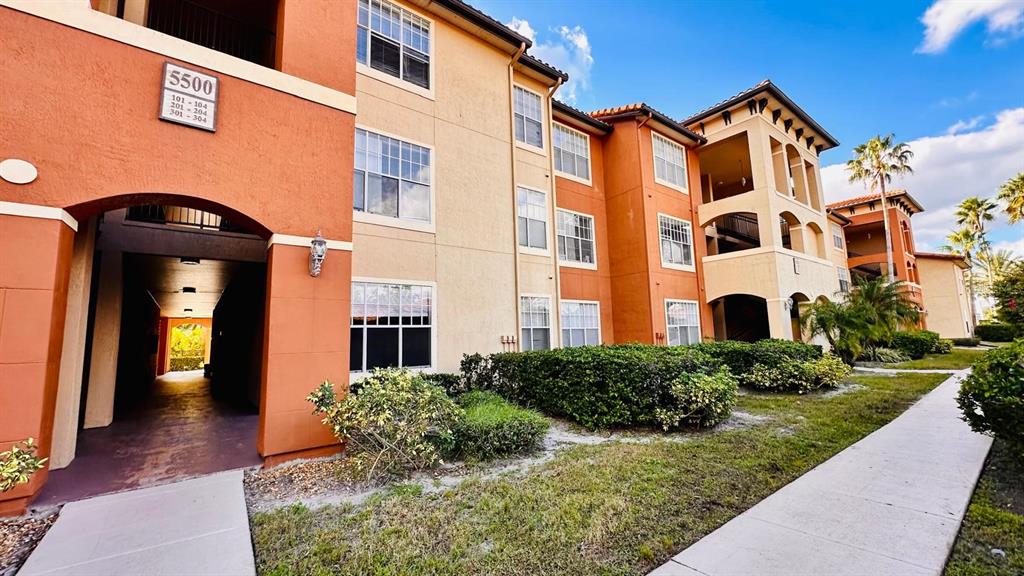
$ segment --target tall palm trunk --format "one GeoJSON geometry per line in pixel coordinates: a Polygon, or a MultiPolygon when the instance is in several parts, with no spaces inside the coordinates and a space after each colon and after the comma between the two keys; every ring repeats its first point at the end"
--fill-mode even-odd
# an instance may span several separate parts
{"type": "Polygon", "coordinates": [[[965,251],[964,255],[968,264],[972,267],[967,271],[969,297],[970,301],[971,323],[972,327],[976,325],[978,321],[976,312],[975,293],[974,279],[973,264],[973,260],[969,251],[965,251]]]}
{"type": "Polygon", "coordinates": [[[884,233],[886,244],[887,270],[888,278],[890,282],[896,280],[894,265],[892,241],[889,223],[889,218],[887,202],[886,198],[885,181],[884,177],[879,177],[881,205],[883,216],[884,233]]]}

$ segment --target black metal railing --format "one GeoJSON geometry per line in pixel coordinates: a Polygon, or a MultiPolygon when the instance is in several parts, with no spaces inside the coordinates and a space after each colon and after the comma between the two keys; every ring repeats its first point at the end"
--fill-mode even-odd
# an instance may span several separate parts
{"type": "Polygon", "coordinates": [[[216,214],[191,208],[165,205],[142,205],[128,208],[126,218],[127,220],[150,223],[193,227],[202,230],[213,230],[227,232],[246,233],[247,231],[216,214]]]}
{"type": "Polygon", "coordinates": [[[722,217],[720,221],[716,223],[716,230],[720,233],[749,241],[753,243],[760,243],[759,230],[757,218],[741,214],[730,214],[722,217]]]}
{"type": "Polygon", "coordinates": [[[253,23],[244,21],[219,12],[192,0],[150,0],[148,7],[147,27],[254,63],[270,67],[274,64],[275,33],[253,23]]]}

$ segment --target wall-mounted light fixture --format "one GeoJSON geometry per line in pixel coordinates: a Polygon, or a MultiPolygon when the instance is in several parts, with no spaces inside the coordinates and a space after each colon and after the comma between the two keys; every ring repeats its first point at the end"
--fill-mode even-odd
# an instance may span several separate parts
{"type": "Polygon", "coordinates": [[[319,277],[321,272],[322,265],[326,257],[327,251],[327,241],[322,237],[319,228],[316,235],[311,242],[309,265],[309,272],[312,277],[319,277]]]}

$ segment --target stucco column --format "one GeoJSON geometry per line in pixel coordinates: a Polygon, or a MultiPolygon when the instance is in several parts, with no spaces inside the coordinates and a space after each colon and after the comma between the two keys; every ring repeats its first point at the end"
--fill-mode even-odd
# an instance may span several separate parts
{"type": "MultiPolygon", "coordinates": [[[[22,215],[0,214],[0,404],[3,408],[0,418],[0,451],[6,451],[14,444],[33,438],[37,441],[40,456],[49,456],[52,437],[52,427],[62,348],[69,272],[76,221],[22,215]]],[[[19,514],[45,481],[48,471],[44,469],[33,475],[30,482],[0,495],[0,515],[19,514]]],[[[30,210],[51,212],[56,209],[32,206],[30,210]]]]}
{"type": "Polygon", "coordinates": [[[90,368],[88,380],[84,428],[107,427],[112,422],[120,336],[123,289],[122,275],[123,261],[121,252],[114,250],[103,250],[100,260],[100,273],[93,326],[90,368]]]}
{"type": "Polygon", "coordinates": [[[772,164],[772,156],[767,134],[758,123],[752,123],[746,132],[748,141],[749,159],[754,188],[772,187],[774,178],[769,178],[770,171],[772,164]]]}
{"type": "Polygon", "coordinates": [[[766,302],[770,336],[778,339],[793,340],[793,330],[790,313],[788,306],[788,297],[778,298],[767,299],[766,302]]]}
{"type": "Polygon", "coordinates": [[[306,398],[322,381],[329,380],[341,394],[348,386],[351,297],[351,251],[330,249],[323,264],[321,275],[315,278],[309,275],[309,247],[273,243],[267,252],[266,327],[260,398],[260,417],[257,444],[258,451],[265,457],[305,451],[335,445],[338,441],[312,412],[312,407],[306,398]]]}
{"type": "Polygon", "coordinates": [[[54,421],[53,438],[50,460],[50,469],[65,468],[74,458],[77,438],[87,330],[96,224],[95,218],[81,223],[74,240],[68,287],[68,303],[65,318],[64,334],[54,421]]]}

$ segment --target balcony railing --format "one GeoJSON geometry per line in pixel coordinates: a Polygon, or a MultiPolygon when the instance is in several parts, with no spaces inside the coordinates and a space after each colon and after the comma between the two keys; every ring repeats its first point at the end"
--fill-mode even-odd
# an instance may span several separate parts
{"type": "Polygon", "coordinates": [[[212,230],[224,232],[247,233],[244,229],[235,225],[218,215],[210,212],[184,207],[161,205],[143,205],[128,208],[126,218],[131,221],[191,227],[202,230],[212,230]]]}

